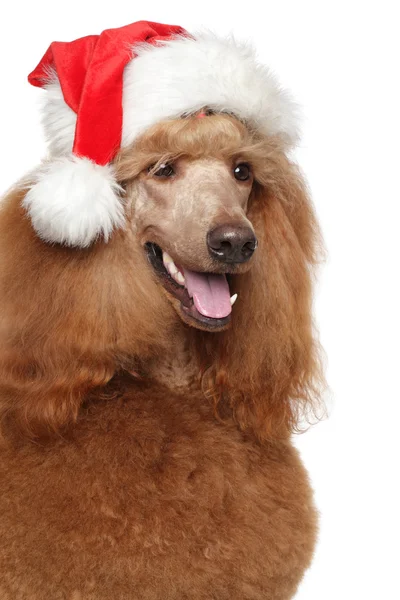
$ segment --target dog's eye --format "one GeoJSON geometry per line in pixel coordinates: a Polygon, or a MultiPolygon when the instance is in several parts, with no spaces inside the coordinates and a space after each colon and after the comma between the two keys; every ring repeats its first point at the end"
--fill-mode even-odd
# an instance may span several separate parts
{"type": "Polygon", "coordinates": [[[175,172],[172,166],[168,164],[162,164],[156,171],[152,171],[152,167],[150,167],[149,171],[153,173],[151,174],[156,177],[165,177],[165,178],[173,176],[175,172]]]}
{"type": "Polygon", "coordinates": [[[242,181],[246,181],[250,178],[251,174],[250,166],[248,164],[244,163],[239,163],[234,169],[234,176],[237,180],[242,181]]]}

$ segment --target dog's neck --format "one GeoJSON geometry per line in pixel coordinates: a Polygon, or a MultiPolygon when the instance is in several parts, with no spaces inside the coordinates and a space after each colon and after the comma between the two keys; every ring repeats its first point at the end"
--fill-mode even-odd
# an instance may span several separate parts
{"type": "Polygon", "coordinates": [[[179,391],[199,389],[200,385],[199,379],[199,365],[189,337],[184,330],[171,337],[169,345],[153,358],[148,364],[146,368],[146,374],[152,379],[173,390],[179,391]]]}

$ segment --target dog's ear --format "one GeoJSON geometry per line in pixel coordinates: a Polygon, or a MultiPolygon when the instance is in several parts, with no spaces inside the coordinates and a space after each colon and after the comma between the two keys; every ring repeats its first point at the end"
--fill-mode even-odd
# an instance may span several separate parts
{"type": "Polygon", "coordinates": [[[79,263],[84,263],[84,253],[44,244],[35,235],[21,206],[24,190],[12,192],[3,202],[0,217],[0,412],[3,426],[17,428],[33,438],[41,437],[53,431],[59,431],[77,416],[81,402],[90,389],[106,384],[114,374],[113,363],[104,351],[101,328],[103,314],[95,314],[89,309],[76,316],[75,311],[84,306],[93,307],[93,299],[79,263]],[[100,331],[96,326],[96,319],[100,326],[100,331]]]}
{"type": "Polygon", "coordinates": [[[24,190],[13,192],[2,201],[0,212],[0,417],[4,427],[18,428],[31,437],[42,437],[61,430],[77,417],[82,401],[93,391],[98,391],[110,381],[117,370],[135,368],[126,362],[144,354],[159,337],[165,315],[164,305],[152,281],[144,278],[145,269],[140,263],[146,259],[130,245],[122,231],[107,244],[99,242],[87,249],[77,249],[43,243],[35,234],[29,220],[21,206],[24,190]]]}
{"type": "Polygon", "coordinates": [[[259,243],[251,270],[246,274],[236,277],[232,292],[238,292],[238,299],[235,305],[231,329],[221,335],[219,346],[207,339],[202,351],[204,363],[212,361],[213,365],[205,374],[204,383],[222,414],[227,408],[243,430],[254,432],[261,439],[285,437],[298,428],[304,414],[315,411],[322,382],[319,347],[314,330],[312,316],[312,285],[313,269],[320,257],[321,241],[318,227],[304,181],[295,165],[291,164],[283,152],[271,153],[255,187],[248,215],[255,228],[259,243]]]}

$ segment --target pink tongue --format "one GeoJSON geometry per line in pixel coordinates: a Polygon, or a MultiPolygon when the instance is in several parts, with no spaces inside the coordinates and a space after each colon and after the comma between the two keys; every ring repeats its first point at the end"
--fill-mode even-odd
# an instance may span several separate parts
{"type": "Polygon", "coordinates": [[[225,275],[209,274],[194,272],[184,268],[185,284],[189,294],[193,298],[194,304],[199,313],[205,316],[213,318],[222,318],[226,317],[231,313],[230,292],[228,283],[225,275]]]}

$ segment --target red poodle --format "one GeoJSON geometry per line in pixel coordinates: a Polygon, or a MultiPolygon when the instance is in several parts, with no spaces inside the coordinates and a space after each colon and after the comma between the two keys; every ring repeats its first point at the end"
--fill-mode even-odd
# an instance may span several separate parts
{"type": "Polygon", "coordinates": [[[0,600],[286,600],[292,598],[314,551],[317,519],[307,475],[290,437],[317,404],[322,378],[311,313],[312,271],[318,258],[320,237],[304,181],[288,155],[297,139],[295,105],[249,47],[210,35],[191,36],[180,27],[141,22],[69,43],[53,43],[29,78],[33,85],[47,88],[44,123],[49,143],[49,158],[2,199],[0,216],[0,406],[2,438],[0,468],[0,600]]]}

